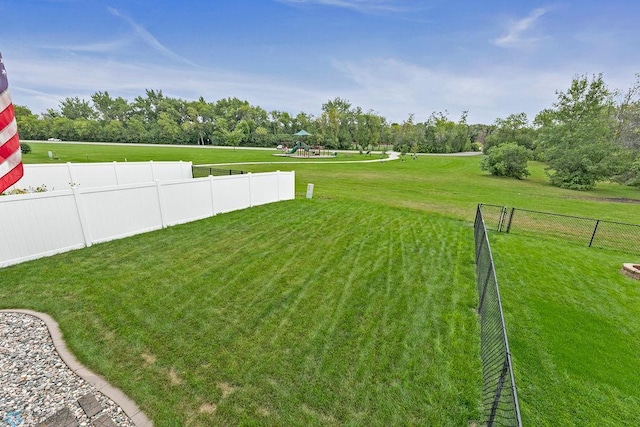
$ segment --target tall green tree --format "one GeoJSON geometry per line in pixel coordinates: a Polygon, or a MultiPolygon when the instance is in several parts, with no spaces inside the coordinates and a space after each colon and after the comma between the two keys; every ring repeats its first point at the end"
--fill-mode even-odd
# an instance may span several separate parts
{"type": "Polygon", "coordinates": [[[484,148],[485,154],[491,147],[507,143],[513,142],[532,151],[534,150],[535,134],[535,130],[529,123],[526,113],[522,112],[517,114],[512,114],[503,119],[501,118],[496,119],[493,131],[486,138],[484,148]]]}
{"type": "Polygon", "coordinates": [[[105,121],[116,120],[125,121],[130,114],[130,107],[127,100],[121,97],[112,98],[107,91],[103,92],[96,92],[91,97],[94,107],[97,113],[97,118],[105,121]]]}
{"type": "Polygon", "coordinates": [[[419,150],[423,152],[442,153],[447,153],[467,151],[471,150],[471,140],[472,134],[471,129],[467,123],[467,111],[463,112],[460,119],[457,123],[449,119],[447,111],[432,114],[424,125],[424,141],[419,150]]]}
{"type": "Polygon", "coordinates": [[[640,74],[637,74],[635,83],[627,92],[623,94],[616,110],[616,119],[615,140],[620,149],[619,156],[619,160],[620,166],[612,179],[620,183],[640,187],[640,74]]]}
{"type": "Polygon", "coordinates": [[[59,103],[62,116],[68,119],[73,120],[81,118],[84,119],[91,119],[95,118],[96,114],[95,110],[89,102],[85,100],[81,99],[77,97],[69,97],[59,103]]]}
{"type": "Polygon", "coordinates": [[[616,171],[617,148],[614,142],[614,103],[612,94],[600,74],[590,79],[586,76],[578,76],[573,79],[567,92],[557,91],[558,100],[553,104],[553,108],[541,112],[536,118],[535,123],[539,125],[538,142],[542,148],[547,165],[547,172],[553,185],[568,189],[587,190],[594,188],[597,182],[610,178],[616,171]]]}
{"type": "Polygon", "coordinates": [[[355,123],[355,114],[351,107],[351,103],[347,100],[337,97],[322,105],[321,126],[320,126],[325,142],[330,148],[346,149],[351,148],[354,141],[355,123]]]}

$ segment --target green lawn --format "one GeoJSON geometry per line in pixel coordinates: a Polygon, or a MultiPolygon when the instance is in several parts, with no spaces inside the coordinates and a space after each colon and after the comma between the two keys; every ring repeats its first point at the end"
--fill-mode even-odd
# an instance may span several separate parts
{"type": "Polygon", "coordinates": [[[621,274],[622,263],[632,261],[633,257],[621,253],[590,249],[571,242],[552,241],[533,237],[492,234],[491,241],[507,324],[524,426],[631,426],[640,425],[640,322],[640,283],[621,274]]]}
{"type": "Polygon", "coordinates": [[[59,322],[72,351],[87,365],[123,389],[159,426],[263,424],[268,425],[463,425],[479,416],[481,366],[478,353],[478,325],[473,308],[476,300],[471,230],[466,223],[416,211],[360,202],[296,200],[223,215],[3,269],[0,273],[1,307],[26,307],[51,314],[59,322]]]}
{"type": "MultiPolygon", "coordinates": [[[[542,164],[531,163],[531,177],[521,181],[491,177],[478,168],[479,157],[422,156],[417,160],[352,164],[245,165],[240,168],[249,171],[295,170],[298,200],[254,208],[35,261],[0,270],[0,308],[23,307],[44,311],[58,320],[75,355],[123,389],[160,425],[254,424],[277,425],[463,425],[480,417],[480,369],[473,254],[473,218],[479,202],[640,224],[640,191],[606,182],[586,193],[550,187],[542,164]],[[315,183],[314,200],[304,200],[307,183],[315,183]]],[[[640,361],[638,283],[619,274],[621,262],[629,262],[629,255],[593,249],[544,237],[491,234],[525,425],[637,425],[640,411],[637,368],[640,361]]],[[[32,143],[34,153],[24,156],[26,162],[44,161],[51,146],[70,147],[56,151],[61,161],[82,161],[87,154],[94,161],[185,160],[195,164],[274,160],[270,152],[186,147],[80,146],[32,143]]]]}
{"type": "MultiPolygon", "coordinates": [[[[23,156],[24,163],[44,163],[134,161],[191,161],[196,164],[239,162],[286,162],[291,163],[301,160],[296,157],[274,156],[282,152],[275,149],[257,149],[249,150],[241,148],[202,146],[118,144],[96,143],[76,143],[54,142],[56,143],[27,141],[33,151],[23,156]],[[50,159],[48,155],[49,150],[53,152],[56,158],[50,159]]],[[[326,162],[350,160],[368,160],[379,158],[380,154],[367,156],[354,153],[340,153],[335,157],[317,159],[310,156],[308,160],[326,162]]]]}

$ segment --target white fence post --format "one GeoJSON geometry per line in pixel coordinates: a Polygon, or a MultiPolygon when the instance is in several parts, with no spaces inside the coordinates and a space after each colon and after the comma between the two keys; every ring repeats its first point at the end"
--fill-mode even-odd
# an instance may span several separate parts
{"type": "Polygon", "coordinates": [[[119,185],[118,168],[118,163],[115,161],[113,161],[114,171],[116,183],[116,185],[119,185]]]}
{"type": "Polygon", "coordinates": [[[253,207],[252,185],[252,173],[250,172],[248,173],[249,191],[249,207],[253,207]]]}
{"type": "Polygon", "coordinates": [[[213,175],[209,175],[210,192],[211,204],[212,216],[215,216],[216,214],[214,198],[214,182],[213,175]]]}
{"type": "Polygon", "coordinates": [[[150,163],[152,179],[152,181],[156,181],[154,168],[154,164],[152,160],[151,159],[150,163]]]}
{"type": "Polygon", "coordinates": [[[82,204],[80,190],[75,186],[73,186],[72,189],[73,194],[77,213],[80,224],[83,237],[86,247],[90,247],[92,245],[92,241],[88,224],[85,216],[85,212],[82,204]]]}
{"type": "Polygon", "coordinates": [[[164,206],[164,202],[161,189],[161,185],[159,180],[156,180],[156,185],[158,201],[158,206],[159,206],[161,222],[162,228],[167,228],[167,225],[165,217],[164,206]]]}
{"type": "Polygon", "coordinates": [[[69,182],[69,184],[72,188],[75,184],[79,184],[75,182],[72,170],[72,164],[71,162],[67,162],[68,170],[69,182]]]}

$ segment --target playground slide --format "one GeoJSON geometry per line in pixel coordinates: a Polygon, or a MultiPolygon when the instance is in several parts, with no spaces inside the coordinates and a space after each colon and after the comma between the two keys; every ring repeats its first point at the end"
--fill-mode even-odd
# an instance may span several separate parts
{"type": "Polygon", "coordinates": [[[288,154],[292,154],[296,153],[298,149],[302,147],[302,144],[299,142],[298,142],[292,147],[293,148],[285,153],[288,154]]]}

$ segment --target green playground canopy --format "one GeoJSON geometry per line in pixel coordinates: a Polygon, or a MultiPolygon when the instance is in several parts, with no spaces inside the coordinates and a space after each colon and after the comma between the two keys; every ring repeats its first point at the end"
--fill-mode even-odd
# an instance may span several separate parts
{"type": "Polygon", "coordinates": [[[304,130],[300,130],[300,131],[294,134],[294,135],[299,136],[309,136],[313,135],[304,130]]]}

